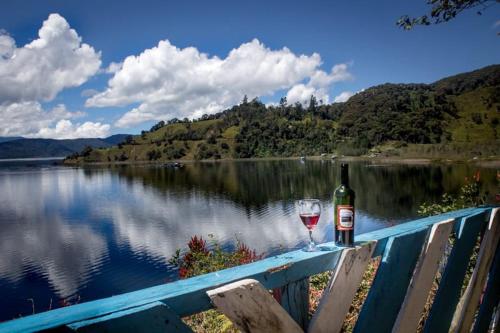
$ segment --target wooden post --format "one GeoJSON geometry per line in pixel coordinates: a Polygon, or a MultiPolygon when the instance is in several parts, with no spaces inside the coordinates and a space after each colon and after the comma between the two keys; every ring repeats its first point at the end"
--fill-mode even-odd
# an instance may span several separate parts
{"type": "Polygon", "coordinates": [[[490,325],[493,314],[494,308],[499,304],[500,298],[500,244],[496,250],[495,259],[489,274],[488,279],[487,285],[477,318],[474,325],[473,333],[486,333],[490,325]]]}
{"type": "Polygon", "coordinates": [[[480,298],[487,279],[489,269],[493,261],[500,237],[500,209],[497,208],[492,210],[490,220],[484,234],[473,273],[469,282],[466,290],[459,303],[455,312],[450,330],[457,331],[462,333],[469,332],[474,319],[474,315],[479,304],[480,298]]]}
{"type": "Polygon", "coordinates": [[[440,259],[443,257],[453,225],[454,220],[450,219],[436,224],[430,229],[421,253],[410,284],[406,293],[405,299],[402,305],[392,331],[394,333],[416,332],[420,318],[430,291],[437,271],[439,267],[440,259]]]}
{"type": "Polygon", "coordinates": [[[320,332],[340,332],[342,326],[351,304],[376,245],[376,240],[353,248],[348,248],[344,250],[329,282],[322,296],[317,310],[311,321],[309,328],[309,332],[313,333],[320,332]]]}
{"type": "Polygon", "coordinates": [[[207,292],[214,306],[228,317],[239,330],[250,333],[281,333],[302,333],[303,331],[299,326],[270,294],[258,281],[251,279],[247,279],[238,281],[207,292]]]}
{"type": "Polygon", "coordinates": [[[381,262],[374,280],[359,316],[353,332],[390,332],[393,326],[404,298],[423,245],[426,237],[428,227],[408,233],[392,237],[388,241],[381,262]]]}
{"type": "Polygon", "coordinates": [[[309,322],[309,278],[301,279],[301,280],[289,283],[281,288],[281,297],[280,301],[282,306],[295,321],[300,326],[305,330],[309,322]]]}
{"type": "Polygon", "coordinates": [[[456,226],[456,237],[454,245],[448,258],[446,267],[440,281],[439,288],[437,292],[428,318],[425,324],[424,333],[444,332],[448,332],[454,313],[457,304],[459,300],[462,286],[471,254],[476,243],[477,238],[485,220],[485,212],[476,214],[463,218],[456,226]]]}

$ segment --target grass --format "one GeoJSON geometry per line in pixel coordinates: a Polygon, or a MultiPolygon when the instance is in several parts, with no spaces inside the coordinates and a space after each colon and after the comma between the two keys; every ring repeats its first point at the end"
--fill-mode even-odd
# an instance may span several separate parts
{"type": "Polygon", "coordinates": [[[498,105],[493,103],[490,106],[486,101],[490,95],[494,94],[495,87],[482,88],[454,97],[454,102],[457,108],[459,118],[455,119],[450,119],[448,122],[447,130],[451,132],[453,142],[459,142],[490,143],[494,142],[500,138],[500,125],[494,126],[494,119],[500,120],[500,116],[497,111],[498,105]]]}
{"type": "Polygon", "coordinates": [[[226,139],[234,139],[239,132],[239,127],[237,126],[230,126],[232,127],[228,127],[222,134],[222,137],[226,139]]]}

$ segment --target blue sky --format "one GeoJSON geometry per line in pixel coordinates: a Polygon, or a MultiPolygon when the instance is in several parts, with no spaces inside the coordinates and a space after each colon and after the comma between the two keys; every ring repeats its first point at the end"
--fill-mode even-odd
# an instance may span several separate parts
{"type": "Polygon", "coordinates": [[[498,63],[500,51],[499,22],[500,6],[494,5],[479,16],[472,10],[464,13],[451,22],[404,31],[394,24],[402,14],[418,16],[427,12],[429,8],[424,1],[249,1],[144,1],[3,1],[0,15],[0,70],[0,87],[8,93],[0,93],[0,120],[4,124],[0,136],[17,135],[64,138],[123,133],[137,133],[159,120],[174,117],[196,117],[205,112],[215,112],[240,100],[243,94],[258,95],[266,103],[277,102],[281,96],[287,96],[290,101],[299,101],[312,93],[329,102],[344,100],[351,94],[374,85],[387,82],[431,82],[446,76],[498,63]],[[46,32],[44,39],[38,35],[43,26],[46,32]],[[112,63],[117,64],[110,73],[108,66],[112,63]],[[73,28],[77,37],[67,33],[73,28]],[[238,51],[232,56],[228,55],[233,50],[238,51]],[[185,47],[195,48],[188,52],[185,47]]]}

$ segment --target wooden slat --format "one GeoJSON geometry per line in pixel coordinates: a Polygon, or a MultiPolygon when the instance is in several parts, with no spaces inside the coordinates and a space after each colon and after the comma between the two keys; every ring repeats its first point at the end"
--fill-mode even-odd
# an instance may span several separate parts
{"type": "MultiPolygon", "coordinates": [[[[270,289],[280,287],[290,282],[296,281],[334,268],[335,264],[339,258],[341,249],[335,247],[333,243],[326,243],[325,246],[332,247],[331,251],[310,252],[294,251],[271,257],[254,263],[157,286],[85,303],[46,312],[6,322],[0,324],[0,333],[11,333],[42,330],[62,326],[73,322],[106,315],[125,310],[131,307],[140,306],[156,301],[163,301],[176,313],[182,317],[212,308],[206,291],[217,286],[248,278],[256,279],[263,284],[266,289],[270,289]]],[[[360,241],[378,240],[373,256],[377,256],[382,253],[388,238],[419,228],[428,226],[447,218],[458,218],[480,212],[488,211],[492,208],[470,208],[408,222],[403,224],[360,235],[355,240],[360,241]]]]}
{"type": "Polygon", "coordinates": [[[68,327],[74,331],[86,333],[91,333],[95,332],[104,333],[135,332],[153,333],[157,332],[188,333],[192,333],[192,330],[174,313],[163,303],[159,302],[154,302],[147,305],[118,312],[109,315],[68,325],[68,327]]]}
{"type": "Polygon", "coordinates": [[[376,241],[363,244],[354,248],[348,248],[343,251],[340,259],[326,288],[323,293],[317,310],[311,321],[309,332],[313,333],[320,332],[340,332],[344,321],[356,292],[360,284],[361,280],[375,248],[376,241]]]}
{"type": "Polygon", "coordinates": [[[457,331],[462,333],[469,332],[473,322],[475,313],[478,306],[483,289],[485,285],[489,270],[493,261],[500,237],[500,210],[497,208],[492,211],[489,223],[483,237],[474,270],[466,290],[461,298],[454,315],[451,326],[452,331],[457,331]]]}
{"type": "Polygon", "coordinates": [[[390,332],[393,326],[404,298],[423,245],[427,234],[427,228],[406,234],[390,238],[386,245],[386,249],[382,257],[381,263],[355,326],[354,332],[390,332]]]}
{"type": "Polygon", "coordinates": [[[292,282],[286,285],[280,289],[281,295],[281,305],[295,321],[303,329],[307,328],[309,321],[309,279],[307,278],[298,281],[292,282]]]}
{"type": "Polygon", "coordinates": [[[283,308],[258,281],[250,279],[245,279],[207,292],[207,294],[216,308],[227,316],[239,330],[243,332],[264,333],[281,333],[299,333],[304,331],[300,327],[288,314],[283,308]]]}
{"type": "Polygon", "coordinates": [[[483,213],[479,213],[462,219],[455,229],[456,237],[453,247],[447,261],[447,265],[441,278],[439,288],[437,292],[428,318],[425,324],[424,332],[428,333],[441,332],[448,332],[455,309],[459,299],[464,278],[471,255],[481,228],[484,224],[486,215],[483,213]]]}
{"type": "Polygon", "coordinates": [[[487,332],[492,318],[495,307],[499,304],[500,300],[500,245],[498,245],[496,251],[495,258],[491,269],[488,278],[487,286],[484,295],[475,324],[474,325],[473,333],[480,333],[487,332]]]}
{"type": "Polygon", "coordinates": [[[429,231],[426,241],[423,247],[410,284],[407,290],[405,298],[400,310],[394,326],[391,332],[395,333],[416,332],[420,318],[425,306],[426,301],[433,284],[434,279],[439,267],[440,259],[443,257],[453,225],[454,220],[448,220],[443,222],[435,224],[429,231]]]}

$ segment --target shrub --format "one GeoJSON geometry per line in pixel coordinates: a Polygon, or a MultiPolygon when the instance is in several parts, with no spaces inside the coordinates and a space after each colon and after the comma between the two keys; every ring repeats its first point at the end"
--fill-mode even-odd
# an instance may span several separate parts
{"type": "Polygon", "coordinates": [[[120,156],[118,158],[119,161],[124,161],[128,160],[129,157],[124,153],[126,152],[121,152],[120,156]]]}
{"type": "Polygon", "coordinates": [[[84,157],[88,157],[93,150],[93,148],[89,146],[86,146],[82,151],[80,155],[84,157]]]}
{"type": "Polygon", "coordinates": [[[198,145],[197,150],[195,154],[195,159],[211,159],[209,158],[219,159],[222,157],[221,156],[216,145],[211,145],[204,143],[202,143],[198,145]]]}
{"type": "Polygon", "coordinates": [[[499,119],[497,118],[492,118],[491,121],[491,126],[493,127],[497,127],[499,123],[499,119]]]}
{"type": "Polygon", "coordinates": [[[470,207],[474,207],[485,204],[486,200],[486,196],[481,191],[480,173],[478,170],[472,177],[470,181],[468,177],[465,178],[465,183],[460,190],[459,195],[452,195],[448,193],[443,194],[440,202],[434,203],[423,203],[419,208],[418,213],[424,216],[428,216],[440,214],[451,211],[470,207]]]}
{"type": "Polygon", "coordinates": [[[477,113],[472,113],[471,116],[472,121],[478,125],[482,124],[483,122],[482,116],[481,114],[476,112],[477,113]]]}
{"type": "Polygon", "coordinates": [[[161,152],[158,150],[152,150],[147,152],[147,156],[150,161],[160,159],[161,157],[161,152]]]}
{"type": "MultiPolygon", "coordinates": [[[[179,276],[182,279],[248,263],[261,259],[263,255],[257,255],[255,250],[252,250],[247,246],[238,240],[236,250],[223,250],[219,244],[214,240],[210,249],[207,246],[206,241],[201,237],[193,236],[188,244],[188,251],[181,256],[179,249],[169,262],[177,267],[179,276]]],[[[221,313],[215,310],[209,310],[188,317],[184,319],[189,326],[196,332],[237,332],[232,325],[231,321],[221,313]]]]}
{"type": "Polygon", "coordinates": [[[123,144],[132,144],[136,143],[134,141],[134,139],[132,135],[127,135],[129,136],[126,136],[124,141],[123,144]]]}
{"type": "Polygon", "coordinates": [[[163,153],[165,153],[165,155],[166,159],[170,160],[175,159],[179,159],[186,155],[186,152],[184,148],[182,147],[176,147],[172,145],[168,145],[163,149],[163,153]]]}
{"type": "Polygon", "coordinates": [[[182,255],[178,249],[176,253],[170,260],[170,263],[178,267],[179,278],[186,278],[223,269],[253,262],[262,258],[262,255],[257,255],[256,251],[251,249],[243,243],[238,240],[235,251],[227,250],[223,250],[221,246],[214,239],[211,249],[208,249],[206,242],[202,237],[193,236],[188,244],[188,251],[182,255]]]}

